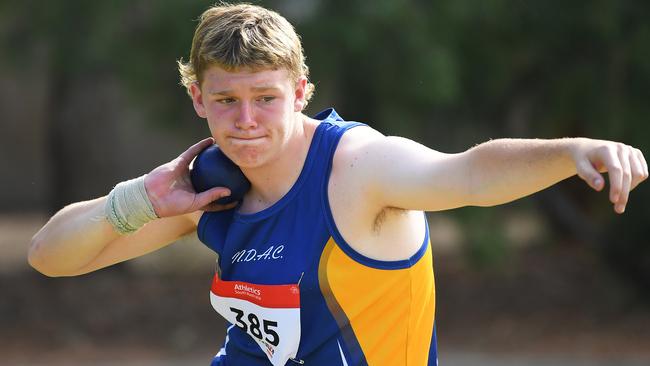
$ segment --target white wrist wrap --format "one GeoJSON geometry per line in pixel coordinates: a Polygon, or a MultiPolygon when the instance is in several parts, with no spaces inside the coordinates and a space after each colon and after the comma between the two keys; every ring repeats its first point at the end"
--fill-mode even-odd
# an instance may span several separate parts
{"type": "Polygon", "coordinates": [[[154,210],[151,202],[146,192],[144,183],[145,175],[143,176],[117,184],[109,194],[105,206],[105,214],[107,219],[119,234],[130,234],[136,231],[149,221],[158,218],[154,210]]]}

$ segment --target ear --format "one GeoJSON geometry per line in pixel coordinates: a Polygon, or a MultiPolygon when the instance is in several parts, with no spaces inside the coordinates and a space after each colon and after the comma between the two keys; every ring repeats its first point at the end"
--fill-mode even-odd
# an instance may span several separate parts
{"type": "Polygon", "coordinates": [[[294,110],[296,112],[301,112],[305,108],[306,104],[305,96],[307,82],[307,78],[303,76],[304,77],[300,77],[296,83],[295,89],[294,110]]]}
{"type": "Polygon", "coordinates": [[[204,103],[202,97],[202,93],[198,82],[195,82],[190,85],[190,90],[191,96],[193,103],[194,108],[198,116],[202,118],[207,118],[206,107],[205,109],[204,103]]]}

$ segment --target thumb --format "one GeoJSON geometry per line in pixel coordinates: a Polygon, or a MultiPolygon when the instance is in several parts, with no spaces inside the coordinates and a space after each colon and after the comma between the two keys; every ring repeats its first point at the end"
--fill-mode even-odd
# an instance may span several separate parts
{"type": "Polygon", "coordinates": [[[602,190],[604,187],[604,178],[591,163],[588,159],[583,159],[578,161],[576,165],[577,169],[577,174],[590,186],[595,190],[598,191],[602,190]]]}
{"type": "Polygon", "coordinates": [[[195,203],[195,207],[199,208],[203,207],[223,197],[229,196],[231,193],[229,189],[224,187],[215,187],[203,192],[196,194],[195,203]]]}

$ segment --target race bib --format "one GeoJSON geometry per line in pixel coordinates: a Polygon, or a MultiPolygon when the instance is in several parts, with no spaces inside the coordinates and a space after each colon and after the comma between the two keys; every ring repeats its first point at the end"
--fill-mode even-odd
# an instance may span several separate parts
{"type": "Polygon", "coordinates": [[[235,281],[222,281],[216,273],[212,285],[210,297],[212,305],[217,312],[223,316],[226,320],[252,337],[260,347],[274,366],[284,366],[289,359],[296,357],[300,341],[300,292],[297,284],[287,285],[261,285],[235,281]]]}

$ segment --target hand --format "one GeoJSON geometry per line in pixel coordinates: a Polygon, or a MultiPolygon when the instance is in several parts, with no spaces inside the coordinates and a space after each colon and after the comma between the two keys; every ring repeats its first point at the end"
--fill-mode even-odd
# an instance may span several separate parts
{"type": "Polygon", "coordinates": [[[175,159],[152,170],[145,178],[145,187],[156,214],[160,217],[166,217],[180,215],[200,210],[207,211],[218,211],[233,208],[236,202],[226,205],[222,205],[214,203],[217,199],[230,195],[229,189],[222,187],[217,187],[197,194],[192,187],[189,174],[189,166],[192,160],[205,148],[214,143],[213,138],[207,138],[192,146],[175,159]]]}
{"type": "Polygon", "coordinates": [[[600,173],[608,172],[610,185],[610,192],[609,197],[614,206],[615,211],[620,214],[624,212],[631,191],[640,183],[648,178],[648,166],[643,154],[640,150],[624,144],[608,141],[600,140],[580,139],[581,143],[579,143],[573,153],[573,157],[576,164],[578,175],[597,191],[604,189],[604,179],[600,173]]]}

